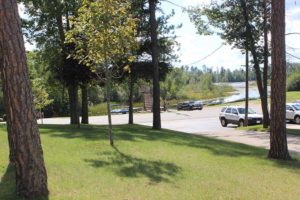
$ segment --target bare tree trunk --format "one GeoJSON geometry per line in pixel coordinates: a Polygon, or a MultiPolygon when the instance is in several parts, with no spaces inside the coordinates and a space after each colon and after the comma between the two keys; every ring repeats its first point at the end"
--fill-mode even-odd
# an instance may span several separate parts
{"type": "Polygon", "coordinates": [[[81,112],[82,114],[81,123],[84,124],[89,124],[89,120],[88,107],[88,84],[84,83],[81,87],[82,99],[82,110],[81,108],[82,112],[81,112]]]}
{"type": "MultiPolygon", "coordinates": [[[[15,153],[14,140],[13,142],[14,136],[14,132],[12,131],[10,121],[7,121],[7,116],[6,119],[6,123],[8,135],[9,153],[9,165],[15,165],[15,153]]],[[[9,111],[8,106],[9,106],[9,102],[5,95],[8,93],[7,89],[4,85],[4,83],[2,85],[2,86],[4,102],[4,107],[6,116],[9,111]]],[[[3,56],[2,48],[0,45],[0,62],[1,72],[3,72],[3,68],[4,60],[2,56],[3,56]]],[[[2,83],[4,80],[3,73],[1,73],[2,83]]]]}
{"type": "Polygon", "coordinates": [[[243,12],[245,23],[247,35],[247,39],[249,43],[249,49],[251,52],[253,58],[255,73],[257,82],[257,86],[259,91],[261,101],[261,105],[263,114],[263,125],[266,129],[269,125],[269,114],[267,96],[265,95],[265,91],[268,88],[264,88],[263,80],[262,80],[258,57],[257,54],[257,49],[253,35],[251,30],[251,26],[249,22],[249,17],[247,11],[247,5],[245,0],[241,0],[240,3],[243,10],[243,12]]]}
{"type": "Polygon", "coordinates": [[[16,190],[18,195],[22,197],[29,198],[44,196],[48,195],[47,180],[47,175],[44,163],[43,154],[37,123],[36,114],[33,104],[33,100],[30,85],[26,60],[26,55],[21,28],[21,23],[18,12],[17,1],[15,0],[0,0],[0,53],[3,57],[1,65],[2,67],[1,71],[2,75],[6,108],[7,113],[8,131],[13,133],[13,143],[15,156],[16,178],[16,190]]]}
{"type": "Polygon", "coordinates": [[[151,42],[152,58],[152,62],[154,70],[153,83],[153,129],[161,129],[161,125],[160,106],[160,93],[159,74],[159,63],[158,58],[159,60],[159,51],[157,35],[157,28],[156,13],[155,15],[156,9],[156,0],[149,0],[150,19],[151,33],[151,42]]]}
{"type": "Polygon", "coordinates": [[[285,36],[285,0],[272,0],[272,24],[271,28],[272,38],[272,71],[271,94],[271,115],[270,140],[270,146],[269,157],[276,159],[286,160],[290,159],[290,156],[288,150],[286,131],[286,73],[285,36]]]}
{"type": "Polygon", "coordinates": [[[129,120],[128,124],[131,124],[132,126],[133,122],[133,93],[134,81],[132,75],[130,75],[129,80],[129,91],[130,89],[129,94],[129,120]]]}
{"type": "MultiPolygon", "coordinates": [[[[268,75],[269,61],[268,63],[269,55],[269,48],[268,35],[269,31],[268,24],[268,15],[267,4],[267,0],[264,0],[263,4],[264,10],[264,23],[263,21],[264,27],[264,58],[263,77],[263,86],[264,90],[263,91],[263,95],[262,99],[264,100],[264,104],[268,105],[268,75]]],[[[266,128],[269,126],[270,122],[269,115],[265,116],[264,115],[263,124],[264,128],[266,128]]],[[[264,106],[263,109],[267,109],[263,112],[265,113],[269,113],[268,106],[264,106]]]]}
{"type": "Polygon", "coordinates": [[[111,77],[112,79],[110,70],[107,63],[106,66],[106,84],[105,82],[106,90],[107,105],[108,117],[108,127],[109,135],[110,145],[113,146],[114,146],[114,139],[112,130],[112,126],[111,109],[111,79],[111,77]]]}
{"type": "Polygon", "coordinates": [[[75,83],[74,83],[68,86],[69,99],[70,107],[70,123],[78,125],[80,123],[79,119],[78,108],[78,85],[75,83]]]}
{"type": "Polygon", "coordinates": [[[246,47],[246,51],[245,58],[246,56],[246,61],[245,65],[246,69],[245,71],[246,71],[245,75],[246,79],[245,90],[245,117],[244,126],[248,126],[248,115],[249,99],[249,74],[248,76],[249,72],[249,52],[247,48],[249,47],[246,47]]]}

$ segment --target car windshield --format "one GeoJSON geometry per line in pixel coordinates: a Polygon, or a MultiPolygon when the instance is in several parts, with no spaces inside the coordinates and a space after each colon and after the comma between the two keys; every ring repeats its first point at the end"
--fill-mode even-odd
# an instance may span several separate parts
{"type": "Polygon", "coordinates": [[[300,110],[300,104],[296,104],[292,105],[292,107],[296,110],[300,110]]]}
{"type": "MultiPolygon", "coordinates": [[[[238,108],[239,113],[241,114],[245,114],[245,108],[238,108]]],[[[255,110],[254,112],[251,108],[248,108],[248,114],[255,114],[255,110]]]]}

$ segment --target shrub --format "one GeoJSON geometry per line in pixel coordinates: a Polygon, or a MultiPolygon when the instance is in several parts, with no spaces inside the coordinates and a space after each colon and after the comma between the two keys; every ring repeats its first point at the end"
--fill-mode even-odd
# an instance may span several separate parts
{"type": "Polygon", "coordinates": [[[292,74],[292,75],[288,77],[287,82],[287,90],[290,91],[300,91],[300,73],[296,73],[298,74],[292,74]]]}

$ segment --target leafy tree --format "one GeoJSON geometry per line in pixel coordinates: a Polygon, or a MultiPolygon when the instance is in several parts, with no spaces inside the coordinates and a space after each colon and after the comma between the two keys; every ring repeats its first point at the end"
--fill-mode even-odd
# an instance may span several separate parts
{"type": "MultiPolygon", "coordinates": [[[[33,40],[37,43],[37,47],[42,50],[41,52],[46,65],[57,75],[55,77],[63,83],[67,87],[69,96],[69,101],[71,124],[79,124],[78,103],[78,90],[80,85],[83,86],[87,84],[94,76],[92,72],[85,66],[81,64],[75,59],[67,57],[74,47],[70,44],[66,46],[65,42],[66,32],[72,28],[70,25],[70,18],[77,15],[77,11],[81,4],[81,0],[50,1],[46,0],[20,0],[24,3],[29,19],[23,20],[24,29],[26,30],[26,34],[29,40],[33,40]]],[[[82,93],[86,93],[85,87],[83,87],[82,93]]],[[[87,94],[83,96],[87,98],[87,94]]],[[[86,100],[82,102],[88,102],[86,100]]],[[[87,106],[83,106],[85,109],[87,106]]]]}
{"type": "Polygon", "coordinates": [[[9,160],[15,164],[16,172],[16,190],[18,195],[22,197],[29,198],[39,197],[48,195],[47,180],[47,175],[44,162],[42,148],[34,109],[26,59],[26,55],[21,26],[21,22],[18,11],[17,1],[13,0],[2,0],[0,3],[0,62],[3,85],[3,89],[5,100],[5,106],[7,118],[7,126],[9,138],[9,146],[13,156],[9,160]]]}
{"type": "Polygon", "coordinates": [[[40,117],[43,118],[42,109],[51,104],[52,102],[53,104],[53,99],[49,99],[49,95],[47,91],[46,90],[44,83],[44,80],[40,78],[37,78],[32,81],[32,86],[33,100],[35,107],[35,109],[39,111],[40,117]]]}
{"type": "Polygon", "coordinates": [[[295,73],[297,74],[292,74],[292,75],[288,77],[287,82],[287,90],[290,91],[300,91],[300,73],[295,73]]]}
{"type": "MultiPolygon", "coordinates": [[[[129,124],[133,124],[133,91],[135,83],[139,81],[139,80],[143,80],[149,82],[151,82],[153,78],[154,71],[152,63],[148,61],[141,61],[137,62],[133,62],[129,64],[130,70],[130,72],[123,72],[124,78],[128,77],[129,93],[129,124]]],[[[171,69],[171,68],[170,64],[164,62],[160,62],[159,65],[159,80],[162,81],[164,80],[167,74],[171,69]]]]}
{"type": "MultiPolygon", "coordinates": [[[[139,46],[133,53],[136,57],[136,62],[131,64],[130,67],[132,73],[125,73],[124,75],[130,77],[127,79],[129,82],[129,120],[129,124],[133,124],[133,107],[132,109],[133,102],[132,91],[136,83],[141,79],[146,79],[149,81],[153,81],[153,66],[151,66],[152,58],[152,52],[151,31],[149,8],[147,4],[149,0],[133,0],[132,8],[131,11],[134,16],[139,19],[137,26],[137,35],[139,46]]],[[[171,65],[169,64],[172,60],[176,60],[177,56],[175,52],[177,45],[178,45],[175,39],[174,31],[176,28],[180,28],[180,25],[176,27],[173,25],[169,25],[168,20],[174,15],[174,11],[173,13],[167,15],[162,12],[158,18],[157,16],[157,34],[158,48],[160,49],[159,60],[159,73],[160,75],[159,80],[164,80],[165,74],[163,74],[168,72],[171,65]]],[[[160,7],[156,10],[160,11],[160,7]]]]}
{"type": "Polygon", "coordinates": [[[96,1],[92,2],[88,0],[84,0],[82,6],[78,12],[78,16],[74,20],[72,25],[74,28],[69,31],[67,37],[68,43],[75,44],[74,58],[79,60],[87,65],[92,67],[100,73],[104,72],[105,77],[104,77],[106,89],[106,93],[109,127],[110,145],[114,145],[112,130],[110,97],[111,91],[111,82],[117,62],[125,57],[127,57],[129,61],[133,61],[132,54],[133,49],[137,47],[136,37],[136,25],[137,19],[132,16],[129,11],[131,7],[130,2],[119,0],[96,1]]]}
{"type": "Polygon", "coordinates": [[[272,0],[272,27],[271,31],[272,35],[272,70],[271,93],[271,115],[270,140],[270,144],[269,157],[274,159],[289,160],[290,156],[288,150],[286,131],[286,108],[285,110],[286,102],[286,58],[285,35],[285,0],[272,0]]]}
{"type": "Polygon", "coordinates": [[[203,34],[210,34],[216,31],[227,43],[232,45],[236,48],[243,50],[247,49],[252,53],[253,65],[255,71],[257,84],[260,95],[263,114],[263,123],[264,127],[268,127],[269,121],[269,116],[267,94],[268,64],[266,60],[269,54],[268,51],[267,39],[268,25],[267,13],[268,9],[266,0],[251,0],[247,1],[243,0],[227,0],[222,2],[214,1],[208,7],[200,8],[194,8],[190,13],[191,20],[193,21],[198,29],[198,33],[203,34]],[[263,74],[263,79],[260,67],[261,63],[264,63],[263,74]],[[262,39],[261,35],[265,35],[262,39]]]}
{"type": "Polygon", "coordinates": [[[171,74],[172,72],[166,76],[166,79],[162,82],[160,86],[161,86],[161,96],[164,102],[164,110],[167,110],[167,101],[171,99],[176,97],[176,94],[179,89],[180,86],[172,76],[171,74]]]}

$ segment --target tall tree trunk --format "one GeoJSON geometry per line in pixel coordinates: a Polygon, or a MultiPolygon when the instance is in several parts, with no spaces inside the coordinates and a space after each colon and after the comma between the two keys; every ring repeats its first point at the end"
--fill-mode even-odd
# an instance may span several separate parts
{"type": "Polygon", "coordinates": [[[285,36],[285,0],[272,0],[272,20],[271,24],[272,44],[272,71],[271,94],[271,115],[270,140],[270,147],[269,156],[270,158],[286,160],[290,159],[290,156],[288,150],[286,131],[286,73],[285,36]]]}
{"type": "MultiPolygon", "coordinates": [[[[4,87],[4,83],[3,85],[3,90],[4,104],[6,116],[6,122],[8,135],[9,153],[9,165],[15,165],[15,151],[14,140],[15,136],[13,130],[12,131],[11,121],[9,120],[7,120],[7,113],[9,112],[8,105],[9,107],[9,102],[7,98],[4,96],[8,93],[7,88],[4,87]]],[[[3,73],[1,73],[2,77],[1,77],[4,82],[4,80],[3,73]]],[[[3,70],[1,67],[1,72],[3,72],[3,70]]],[[[0,61],[1,63],[1,59],[0,61]]]]}
{"type": "Polygon", "coordinates": [[[88,107],[88,85],[89,84],[85,83],[81,86],[82,102],[82,114],[81,123],[84,124],[89,124],[89,120],[88,107]]]}
{"type": "Polygon", "coordinates": [[[247,48],[249,47],[246,47],[246,51],[245,55],[246,59],[245,68],[246,68],[245,72],[246,70],[245,77],[246,78],[245,85],[245,117],[244,126],[248,126],[248,115],[249,99],[249,74],[248,76],[249,72],[249,52],[247,48]]]}
{"type": "Polygon", "coordinates": [[[149,0],[150,19],[151,33],[151,42],[152,58],[152,62],[154,71],[153,76],[153,129],[161,129],[161,125],[160,106],[160,93],[159,74],[159,60],[158,62],[159,56],[159,51],[157,35],[157,28],[156,13],[155,15],[156,9],[156,0],[149,0]]]}
{"type": "MultiPolygon", "coordinates": [[[[268,13],[267,0],[264,0],[263,4],[264,10],[264,20],[263,24],[264,28],[264,58],[263,77],[263,89],[264,87],[263,94],[263,99],[265,102],[264,104],[268,105],[268,75],[269,61],[268,63],[269,55],[269,48],[268,35],[269,31],[268,24],[268,13]]],[[[265,116],[264,115],[263,121],[264,119],[263,124],[264,128],[266,128],[268,127],[270,123],[269,114],[265,116]]],[[[269,113],[268,106],[264,106],[263,109],[267,109],[263,112],[265,113],[269,113]]]]}
{"type": "Polygon", "coordinates": [[[129,91],[130,89],[129,94],[129,120],[128,124],[132,125],[133,123],[133,93],[134,81],[132,75],[130,75],[129,80],[129,91]]]}
{"type": "Polygon", "coordinates": [[[0,52],[3,56],[3,61],[1,70],[6,101],[5,101],[7,113],[8,131],[13,132],[13,138],[15,158],[16,176],[16,190],[18,195],[22,197],[29,198],[44,196],[48,195],[47,180],[47,175],[44,163],[43,153],[38,128],[29,79],[26,59],[26,55],[21,28],[21,23],[18,12],[17,0],[0,0],[0,52]]]}
{"type": "Polygon", "coordinates": [[[78,108],[78,85],[75,83],[68,86],[69,99],[70,107],[70,123],[78,125],[80,123],[79,119],[78,108]]]}
{"type": "Polygon", "coordinates": [[[256,76],[258,90],[260,95],[262,111],[263,113],[263,125],[266,129],[269,125],[269,114],[267,96],[265,95],[267,88],[268,87],[264,88],[264,84],[261,76],[261,72],[259,64],[259,62],[257,54],[257,49],[254,38],[253,37],[251,26],[249,22],[249,18],[247,10],[247,5],[245,0],[240,0],[240,4],[243,10],[243,15],[245,22],[246,29],[247,35],[247,39],[249,43],[249,49],[251,52],[253,58],[255,74],[256,76]]]}
{"type": "Polygon", "coordinates": [[[109,135],[110,145],[113,146],[114,146],[114,139],[112,130],[112,126],[111,109],[111,79],[112,79],[110,70],[108,66],[108,64],[106,64],[106,84],[105,82],[106,90],[107,105],[108,117],[108,127],[109,135]]]}
{"type": "MultiPolygon", "coordinates": [[[[14,140],[13,130],[12,132],[10,121],[5,120],[8,122],[6,122],[8,135],[9,153],[9,165],[15,165],[15,150],[14,143],[13,138],[14,140]]],[[[9,104],[8,97],[7,99],[5,95],[8,93],[6,86],[5,88],[3,83],[2,86],[4,102],[4,106],[6,117],[9,110],[8,108],[9,104]]],[[[2,48],[0,45],[0,66],[1,72],[4,72],[3,71],[3,66],[4,62],[2,48]]],[[[3,73],[2,73],[1,74],[2,82],[4,82],[4,80],[3,73]]],[[[7,120],[7,117],[6,118],[7,120]]]]}

